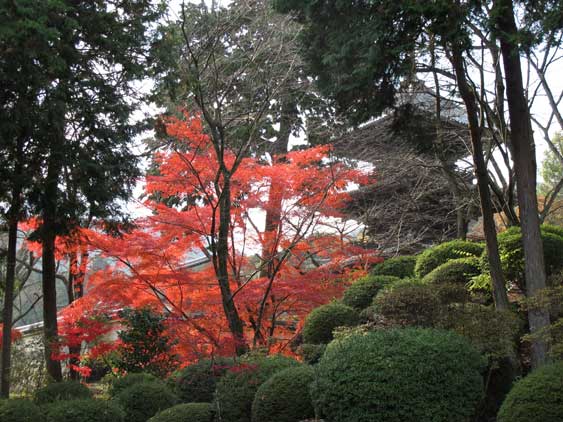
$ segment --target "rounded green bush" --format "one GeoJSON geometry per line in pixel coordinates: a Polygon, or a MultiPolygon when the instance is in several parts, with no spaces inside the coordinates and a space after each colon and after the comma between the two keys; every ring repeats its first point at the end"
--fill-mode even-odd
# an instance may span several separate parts
{"type": "Polygon", "coordinates": [[[13,422],[40,422],[45,421],[41,408],[30,400],[24,399],[16,399],[12,400],[5,400],[0,403],[0,421],[13,422]]]}
{"type": "Polygon", "coordinates": [[[483,381],[481,373],[485,365],[484,360],[468,341],[457,334],[441,330],[408,328],[379,330],[366,333],[358,333],[333,341],[328,347],[317,367],[317,377],[311,386],[311,394],[315,407],[328,422],[463,422],[471,420],[483,395],[483,381]]]}
{"type": "Polygon", "coordinates": [[[414,277],[415,273],[414,273],[417,257],[415,256],[405,255],[407,256],[399,256],[387,259],[381,263],[374,266],[371,271],[371,274],[376,275],[381,275],[394,276],[402,279],[403,278],[414,277]]]}
{"type": "Polygon", "coordinates": [[[171,407],[160,412],[148,420],[148,422],[212,422],[214,417],[213,407],[212,407],[211,403],[206,403],[195,402],[191,403],[184,403],[171,407]]]}
{"type": "Polygon", "coordinates": [[[343,326],[353,326],[357,324],[359,320],[358,312],[352,307],[336,302],[332,302],[316,308],[308,315],[305,321],[302,332],[304,343],[319,344],[325,344],[329,342],[333,339],[333,331],[336,327],[343,326]]]}
{"type": "Polygon", "coordinates": [[[125,420],[125,413],[117,404],[107,400],[91,399],[84,399],[80,400],[71,400],[54,402],[46,406],[46,422],[121,422],[125,420]]]}
{"type": "Polygon", "coordinates": [[[434,269],[450,260],[472,256],[479,257],[482,253],[484,249],[484,244],[462,240],[454,240],[452,241],[446,242],[427,249],[419,255],[418,255],[415,267],[415,275],[420,278],[424,277],[434,269]]]}
{"type": "Polygon", "coordinates": [[[232,368],[218,381],[215,396],[216,412],[219,419],[224,422],[250,422],[252,403],[257,390],[266,380],[276,373],[286,368],[299,365],[298,361],[279,355],[266,357],[250,357],[241,361],[239,365],[232,368]]]}
{"type": "Polygon", "coordinates": [[[346,289],[341,302],[346,305],[360,310],[364,309],[370,305],[373,299],[382,288],[392,283],[401,280],[397,277],[393,276],[378,276],[368,275],[370,276],[363,277],[357,280],[346,289]]]}
{"type": "Polygon", "coordinates": [[[444,263],[435,268],[421,280],[425,283],[460,283],[465,285],[470,282],[472,278],[480,274],[480,261],[478,257],[469,257],[465,258],[460,258],[451,260],[444,263]]]}
{"type": "Polygon", "coordinates": [[[188,403],[195,402],[212,402],[213,396],[218,379],[226,373],[228,369],[234,365],[234,360],[231,358],[225,358],[219,357],[212,359],[205,359],[190,365],[178,371],[171,376],[174,392],[182,402],[188,403]]]}
{"type": "Polygon", "coordinates": [[[277,373],[270,378],[258,388],[252,406],[252,422],[294,422],[305,419],[313,418],[315,414],[309,393],[309,388],[315,377],[313,368],[304,364],[303,366],[288,368],[277,373]]]}
{"type": "Polygon", "coordinates": [[[312,344],[306,343],[299,346],[298,351],[302,358],[305,363],[310,364],[316,364],[320,359],[326,348],[326,344],[312,344]]]}
{"type": "Polygon", "coordinates": [[[516,383],[505,399],[499,411],[497,418],[497,422],[528,422],[532,421],[545,422],[558,422],[563,421],[563,361],[555,364],[547,365],[536,370],[516,383]]]}
{"type": "Polygon", "coordinates": [[[150,382],[148,383],[137,383],[121,391],[116,397],[117,401],[125,411],[127,422],[145,422],[154,415],[163,410],[173,406],[178,403],[177,397],[163,384],[150,382]]]}
{"type": "MultiPolygon", "coordinates": [[[[507,281],[514,282],[520,289],[525,289],[524,254],[523,249],[521,232],[519,227],[512,227],[498,235],[499,251],[503,272],[507,281]]],[[[563,269],[563,237],[550,231],[550,225],[546,231],[546,226],[541,226],[541,234],[544,252],[544,256],[546,273],[549,276],[563,269]]],[[[481,266],[483,272],[488,272],[488,258],[485,250],[481,256],[481,266]]]]}
{"type": "Polygon", "coordinates": [[[66,400],[89,399],[93,397],[91,390],[80,382],[76,381],[65,381],[63,382],[51,383],[44,387],[37,390],[34,395],[34,399],[37,404],[41,405],[61,400],[66,400]]]}
{"type": "Polygon", "coordinates": [[[541,226],[541,230],[546,233],[550,233],[558,236],[563,238],[563,227],[549,224],[544,224],[541,226]]]}
{"type": "Polygon", "coordinates": [[[140,383],[153,383],[164,384],[161,380],[153,375],[148,373],[130,373],[125,376],[113,379],[110,384],[108,392],[110,397],[115,397],[123,391],[133,385],[140,383]]]}

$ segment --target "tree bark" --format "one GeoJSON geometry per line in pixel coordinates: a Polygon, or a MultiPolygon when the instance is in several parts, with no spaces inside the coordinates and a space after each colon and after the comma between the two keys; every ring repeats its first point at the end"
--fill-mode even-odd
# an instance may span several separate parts
{"type": "MultiPolygon", "coordinates": [[[[496,0],[494,4],[498,18],[496,22],[500,40],[505,74],[507,99],[510,120],[511,138],[517,183],[517,190],[519,205],[525,268],[526,292],[528,297],[534,297],[542,289],[546,287],[546,279],[543,248],[540,230],[536,188],[536,167],[535,149],[528,105],[525,94],[519,52],[519,47],[516,40],[518,31],[515,20],[512,0],[496,0]]],[[[532,334],[550,324],[548,310],[540,309],[529,310],[528,317],[530,328],[532,334]]],[[[532,343],[532,367],[537,368],[547,361],[548,346],[546,341],[538,339],[532,343]]]]}
{"type": "Polygon", "coordinates": [[[450,59],[455,71],[459,91],[467,110],[472,148],[472,152],[481,206],[482,217],[492,283],[493,297],[496,309],[508,309],[508,298],[498,248],[498,244],[492,204],[490,196],[488,174],[483,155],[482,137],[481,128],[479,124],[476,100],[467,81],[463,64],[462,54],[460,48],[454,47],[451,52],[450,59]]]}

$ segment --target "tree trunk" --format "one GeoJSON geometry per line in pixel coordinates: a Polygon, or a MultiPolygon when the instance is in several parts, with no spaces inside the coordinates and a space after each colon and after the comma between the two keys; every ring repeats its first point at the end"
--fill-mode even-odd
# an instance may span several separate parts
{"type": "Polygon", "coordinates": [[[230,289],[228,264],[229,250],[229,240],[231,199],[230,196],[230,174],[223,172],[223,185],[219,201],[219,220],[218,239],[216,247],[217,263],[216,272],[221,292],[223,308],[228,321],[230,330],[234,338],[236,351],[237,355],[242,355],[248,351],[248,347],[244,335],[243,326],[230,289]]]}
{"type": "Polygon", "coordinates": [[[13,317],[13,306],[16,265],[17,239],[18,222],[20,211],[20,190],[18,185],[13,192],[11,208],[9,212],[8,239],[7,264],[5,283],[4,306],[2,314],[3,328],[2,339],[1,362],[1,381],[0,385],[1,393],[1,397],[8,398],[10,389],[11,351],[11,332],[13,317]]]}
{"type": "MultiPolygon", "coordinates": [[[[539,215],[537,207],[536,180],[536,166],[535,149],[528,105],[525,95],[518,46],[516,42],[518,31],[515,21],[512,0],[496,0],[495,7],[498,18],[497,23],[505,73],[507,100],[510,120],[511,140],[517,183],[517,187],[524,254],[526,289],[528,298],[534,297],[542,289],[546,287],[546,279],[543,248],[539,223],[539,215]]],[[[547,310],[538,309],[529,311],[528,316],[531,334],[549,325],[549,314],[547,310]]],[[[532,343],[532,367],[537,368],[546,362],[548,348],[546,342],[538,339],[532,343]]]]}
{"type": "Polygon", "coordinates": [[[482,134],[478,119],[477,105],[466,78],[461,50],[454,46],[452,50],[450,59],[454,68],[460,94],[467,110],[472,148],[472,152],[480,200],[484,231],[487,249],[492,285],[494,302],[497,309],[508,309],[508,299],[498,248],[498,244],[492,204],[490,196],[488,174],[483,155],[482,134]]]}

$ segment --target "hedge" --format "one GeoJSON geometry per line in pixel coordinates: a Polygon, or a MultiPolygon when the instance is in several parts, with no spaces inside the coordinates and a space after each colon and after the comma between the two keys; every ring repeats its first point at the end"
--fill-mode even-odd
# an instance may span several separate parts
{"type": "Polygon", "coordinates": [[[413,277],[415,275],[414,270],[417,258],[416,256],[405,255],[407,256],[399,256],[387,259],[381,263],[374,266],[371,271],[371,274],[376,275],[381,275],[394,276],[402,279],[403,278],[413,277]]]}
{"type": "Polygon", "coordinates": [[[93,397],[92,392],[83,384],[77,381],[66,381],[62,382],[58,382],[49,384],[46,386],[37,390],[34,395],[34,399],[37,404],[41,405],[61,400],[66,400],[89,399],[93,397]]]}
{"type": "Polygon", "coordinates": [[[479,257],[485,248],[483,244],[464,240],[452,240],[454,241],[445,242],[427,249],[419,255],[418,255],[415,267],[415,275],[420,278],[424,277],[434,269],[450,260],[469,257],[472,256],[479,257]]]}
{"type": "Polygon", "coordinates": [[[125,413],[117,404],[111,401],[103,400],[86,399],[82,400],[72,400],[55,402],[46,406],[46,422],[121,422],[125,420],[125,413]]]}
{"type": "Polygon", "coordinates": [[[148,422],[212,422],[214,417],[213,407],[212,407],[211,403],[184,403],[171,407],[160,412],[148,420],[148,422]]]}
{"type": "Polygon", "coordinates": [[[303,327],[302,334],[304,343],[319,344],[325,344],[331,341],[333,337],[333,331],[336,327],[343,326],[353,326],[357,324],[359,320],[358,312],[353,308],[338,302],[332,302],[313,309],[306,319],[303,327]]]}
{"type": "Polygon", "coordinates": [[[342,299],[342,303],[353,308],[360,310],[364,309],[370,305],[373,299],[382,288],[400,280],[398,277],[392,276],[384,276],[380,275],[378,276],[368,275],[357,280],[346,289],[342,299]]]}
{"type": "Polygon", "coordinates": [[[177,397],[170,391],[168,387],[163,384],[150,382],[148,383],[137,383],[121,391],[116,397],[117,401],[126,412],[126,422],[145,422],[154,415],[163,410],[173,406],[178,403],[177,397]]]}
{"type": "Polygon", "coordinates": [[[464,285],[470,282],[472,278],[480,274],[481,270],[480,265],[480,261],[478,257],[467,257],[450,260],[438,266],[425,276],[423,277],[422,281],[426,283],[459,283],[464,285]]]}
{"type": "Polygon", "coordinates": [[[44,417],[41,408],[30,400],[24,399],[14,399],[10,400],[3,400],[0,404],[0,421],[13,422],[44,422],[44,417]]]}
{"type": "Polygon", "coordinates": [[[110,397],[115,397],[123,391],[128,388],[136,384],[141,383],[157,383],[163,385],[163,381],[151,374],[147,373],[130,373],[122,377],[116,378],[111,381],[110,386],[108,392],[110,397]]]}

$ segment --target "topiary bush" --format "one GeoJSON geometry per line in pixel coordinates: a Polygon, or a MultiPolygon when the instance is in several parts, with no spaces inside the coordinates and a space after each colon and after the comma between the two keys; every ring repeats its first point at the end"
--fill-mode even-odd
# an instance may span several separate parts
{"type": "Polygon", "coordinates": [[[452,240],[454,241],[445,242],[433,247],[427,249],[419,255],[418,255],[415,267],[415,275],[420,278],[424,277],[434,269],[450,260],[469,257],[472,256],[479,257],[485,248],[483,244],[464,240],[452,240]]]}
{"type": "Polygon", "coordinates": [[[121,422],[125,420],[125,413],[117,404],[111,401],[94,399],[85,399],[83,400],[71,400],[54,402],[46,406],[46,422],[121,422]]]}
{"type": "Polygon", "coordinates": [[[225,358],[219,357],[212,359],[206,359],[190,365],[178,371],[171,376],[171,383],[173,386],[174,392],[182,402],[188,403],[195,402],[212,402],[217,380],[226,373],[228,369],[235,364],[233,358],[225,358]]]}
{"type": "Polygon", "coordinates": [[[421,279],[425,283],[459,283],[465,285],[470,282],[472,278],[480,274],[481,270],[480,265],[480,259],[477,257],[469,257],[465,258],[460,258],[448,261],[445,263],[438,266],[421,279]]]}
{"type": "Polygon", "coordinates": [[[184,403],[171,407],[160,412],[148,420],[148,422],[213,422],[214,415],[213,406],[209,403],[193,402],[195,403],[184,403]]]}
{"type": "Polygon", "coordinates": [[[81,383],[77,381],[66,381],[62,382],[52,383],[44,387],[37,390],[34,395],[34,399],[37,404],[41,405],[61,400],[91,399],[93,396],[91,390],[81,383]]]}
{"type": "Polygon", "coordinates": [[[252,406],[252,422],[294,422],[305,419],[313,418],[315,414],[309,393],[309,388],[315,377],[313,368],[306,365],[285,369],[275,374],[260,386],[257,391],[252,406]]]}
{"type": "Polygon", "coordinates": [[[12,400],[5,400],[0,403],[0,421],[13,422],[41,422],[45,421],[41,408],[30,400],[24,399],[16,399],[12,400]]]}
{"type": "Polygon", "coordinates": [[[353,326],[357,324],[359,320],[358,312],[353,308],[338,302],[332,302],[313,309],[306,319],[303,327],[302,334],[304,343],[319,344],[325,344],[331,341],[333,337],[332,333],[335,328],[341,326],[353,326]]]}
{"type": "Polygon", "coordinates": [[[130,373],[122,377],[112,379],[109,386],[108,393],[110,397],[115,397],[123,391],[133,385],[140,383],[155,383],[163,385],[164,383],[158,378],[151,374],[145,373],[130,373]]]}
{"type": "Polygon", "coordinates": [[[559,422],[563,420],[563,362],[560,362],[539,368],[524,378],[517,382],[507,396],[502,405],[497,416],[497,422],[528,422],[532,421],[551,422],[559,422]]]}
{"type": "Polygon", "coordinates": [[[544,224],[541,226],[541,230],[546,233],[550,233],[558,236],[563,238],[563,227],[549,224],[544,224]]]}
{"type": "Polygon", "coordinates": [[[463,422],[471,420],[483,395],[483,381],[481,373],[485,365],[484,360],[469,342],[457,334],[441,330],[409,328],[380,330],[355,334],[333,341],[328,347],[317,367],[317,377],[311,386],[311,394],[315,407],[328,422],[463,422]]]}
{"type": "MultiPolygon", "coordinates": [[[[498,235],[499,250],[503,272],[507,281],[514,282],[520,289],[525,290],[524,255],[523,249],[521,232],[519,227],[512,227],[498,235]]],[[[541,232],[544,254],[546,273],[549,276],[563,269],[563,237],[550,231],[552,226],[546,227],[542,225],[541,232]]],[[[483,272],[489,272],[488,257],[485,250],[481,256],[481,267],[483,272]]]]}
{"type": "Polygon", "coordinates": [[[368,275],[357,280],[346,289],[342,299],[342,303],[353,308],[360,310],[364,309],[370,305],[373,299],[380,290],[384,287],[400,280],[398,277],[392,276],[378,276],[368,275]]]}
{"type": "Polygon", "coordinates": [[[218,381],[215,396],[216,413],[219,419],[224,422],[250,422],[252,405],[257,389],[269,378],[276,373],[282,370],[290,367],[299,365],[298,361],[280,355],[265,357],[256,357],[252,356],[241,361],[239,365],[232,368],[218,381]]]}
{"type": "Polygon", "coordinates": [[[299,346],[298,351],[304,362],[308,364],[316,364],[320,359],[326,348],[326,344],[310,344],[306,343],[299,346]]]}
{"type": "Polygon", "coordinates": [[[148,382],[150,383],[137,383],[121,391],[116,397],[117,402],[125,411],[127,422],[145,422],[154,415],[163,410],[173,406],[178,403],[177,397],[170,391],[168,387],[161,383],[148,382]]]}
{"type": "Polygon", "coordinates": [[[404,278],[415,277],[414,269],[416,264],[417,256],[399,256],[387,259],[381,263],[374,266],[371,271],[371,274],[376,275],[384,275],[397,277],[401,279],[404,278]]]}

